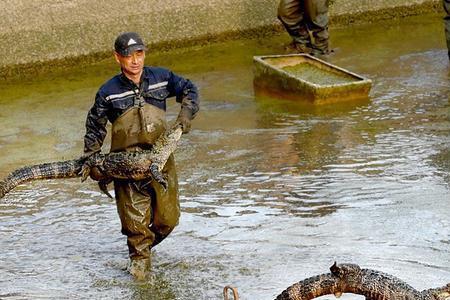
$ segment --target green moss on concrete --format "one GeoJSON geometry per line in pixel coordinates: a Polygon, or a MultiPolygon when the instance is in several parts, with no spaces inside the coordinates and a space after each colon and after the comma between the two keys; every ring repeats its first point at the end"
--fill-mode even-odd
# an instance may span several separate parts
{"type": "MultiPolygon", "coordinates": [[[[61,58],[57,57],[44,59],[37,54],[32,62],[22,63],[14,61],[9,65],[0,66],[0,77],[4,80],[9,80],[22,79],[44,73],[55,72],[76,66],[92,64],[101,60],[111,58],[111,51],[94,51],[88,54],[83,54],[89,50],[83,49],[79,49],[71,53],[63,53],[68,56],[61,58]]],[[[226,31],[216,34],[204,34],[198,35],[193,38],[182,39],[182,38],[150,44],[149,47],[153,52],[166,51],[181,48],[196,46],[204,46],[213,43],[245,38],[258,38],[284,32],[284,28],[278,22],[271,24],[262,26],[255,28],[245,29],[245,26],[240,26],[239,29],[226,31]]],[[[374,22],[389,19],[396,19],[408,16],[419,15],[430,13],[442,12],[441,2],[431,1],[420,4],[408,5],[373,11],[366,11],[352,14],[330,15],[330,27],[339,26],[345,26],[355,23],[363,23],[374,22]]],[[[92,24],[80,24],[76,26],[64,29],[63,36],[67,36],[67,42],[63,40],[58,43],[61,43],[61,49],[54,45],[45,51],[64,51],[68,46],[64,43],[71,43],[70,48],[76,49],[77,37],[81,36],[87,27],[92,28],[92,24]]],[[[36,41],[32,31],[23,33],[22,40],[27,41],[28,45],[23,51],[34,53],[40,53],[52,39],[56,34],[51,32],[43,36],[43,40],[36,41]]],[[[110,35],[110,41],[114,39],[116,33],[105,33],[110,35]]],[[[109,48],[109,45],[99,45],[99,49],[109,48]]],[[[15,56],[25,55],[25,53],[14,53],[15,56]]],[[[245,17],[247,23],[250,16],[245,17]]],[[[0,34],[0,38],[7,39],[0,34]]],[[[251,16],[251,18],[256,18],[256,16],[251,16]]],[[[130,30],[139,30],[133,28],[130,30]]]]}
{"type": "Polygon", "coordinates": [[[442,12],[442,4],[435,1],[431,1],[420,4],[400,6],[393,8],[389,8],[373,11],[367,11],[356,13],[349,14],[335,15],[330,16],[330,23],[333,27],[334,25],[341,26],[346,26],[355,23],[368,23],[380,21],[390,19],[399,19],[405,17],[419,15],[423,15],[431,13],[437,13],[442,12]]]}
{"type": "MultiPolygon", "coordinates": [[[[6,66],[0,67],[0,78],[3,80],[13,81],[19,79],[29,78],[38,74],[59,72],[61,70],[82,65],[87,65],[95,63],[99,61],[111,58],[112,51],[102,51],[87,55],[71,56],[60,59],[55,59],[44,61],[38,61],[30,63],[14,64],[6,66]]],[[[245,38],[258,38],[272,35],[284,31],[279,25],[271,25],[260,28],[244,30],[224,32],[216,35],[205,35],[190,39],[180,40],[171,40],[147,45],[150,50],[153,54],[160,52],[170,51],[176,49],[202,46],[206,46],[213,43],[222,42],[245,38]]]]}

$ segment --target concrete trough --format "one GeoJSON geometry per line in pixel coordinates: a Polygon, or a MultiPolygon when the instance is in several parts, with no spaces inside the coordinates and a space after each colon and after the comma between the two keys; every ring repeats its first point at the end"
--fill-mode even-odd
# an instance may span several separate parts
{"type": "Polygon", "coordinates": [[[253,57],[254,67],[254,86],[257,93],[265,93],[279,97],[310,102],[316,104],[322,104],[364,99],[368,98],[372,83],[371,80],[307,54],[291,54],[289,55],[279,55],[257,56],[253,57]]]}

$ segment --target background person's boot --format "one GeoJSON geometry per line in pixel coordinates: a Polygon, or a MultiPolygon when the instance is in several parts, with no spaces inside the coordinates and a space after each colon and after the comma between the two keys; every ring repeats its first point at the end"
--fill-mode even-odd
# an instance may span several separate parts
{"type": "Polygon", "coordinates": [[[310,54],[316,57],[325,56],[329,55],[331,52],[327,47],[326,49],[314,47],[313,48],[310,54]]]}
{"type": "Polygon", "coordinates": [[[291,52],[298,53],[304,53],[309,54],[311,53],[313,49],[312,48],[311,37],[308,31],[305,26],[300,26],[297,31],[292,37],[293,41],[287,46],[289,47],[291,52]]]}
{"type": "Polygon", "coordinates": [[[289,53],[305,53],[310,54],[313,50],[309,44],[300,43],[295,41],[292,41],[291,43],[285,46],[285,50],[289,53]]]}
{"type": "Polygon", "coordinates": [[[150,258],[146,258],[142,259],[131,259],[127,268],[127,270],[135,279],[139,280],[143,280],[147,279],[150,273],[150,271],[151,263],[150,258]]]}
{"type": "Polygon", "coordinates": [[[316,38],[314,44],[312,45],[312,49],[311,54],[314,56],[324,56],[328,55],[334,51],[329,48],[329,46],[328,39],[324,40],[323,40],[316,38]]]}

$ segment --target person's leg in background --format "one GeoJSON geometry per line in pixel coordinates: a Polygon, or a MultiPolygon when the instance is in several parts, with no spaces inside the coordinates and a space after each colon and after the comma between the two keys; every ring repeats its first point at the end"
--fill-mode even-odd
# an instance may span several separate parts
{"type": "Polygon", "coordinates": [[[305,21],[305,5],[304,0],[281,0],[278,7],[278,18],[281,22],[292,39],[292,43],[290,44],[289,49],[299,53],[310,53],[312,49],[311,48],[311,41],[307,26],[305,21]]]}
{"type": "Polygon", "coordinates": [[[328,0],[305,0],[306,6],[305,4],[308,20],[309,18],[308,28],[311,30],[314,40],[312,44],[313,51],[312,54],[325,55],[329,54],[330,51],[329,46],[329,38],[328,25],[329,21],[328,14],[328,0]]]}
{"type": "Polygon", "coordinates": [[[450,0],[443,0],[443,4],[446,15],[444,18],[445,30],[446,40],[448,52],[449,59],[450,61],[450,0]]]}

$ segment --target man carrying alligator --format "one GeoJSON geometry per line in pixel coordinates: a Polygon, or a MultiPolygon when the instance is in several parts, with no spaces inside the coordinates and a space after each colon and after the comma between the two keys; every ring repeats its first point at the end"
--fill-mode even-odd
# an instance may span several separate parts
{"type": "MultiPolygon", "coordinates": [[[[121,73],[115,76],[101,86],[96,95],[95,101],[87,116],[86,123],[86,133],[84,139],[84,153],[85,157],[99,154],[107,132],[106,127],[108,121],[112,123],[111,136],[111,152],[144,150],[151,149],[153,143],[167,128],[165,116],[167,98],[175,96],[177,102],[181,103],[181,109],[175,123],[181,126],[184,134],[190,132],[191,121],[199,110],[198,94],[196,86],[190,81],[179,76],[164,68],[144,66],[146,47],[140,36],[134,32],[125,32],[116,37],[114,57],[121,68],[121,73]]],[[[122,227],[122,233],[127,236],[130,261],[127,270],[137,279],[145,279],[150,268],[151,258],[151,249],[167,237],[178,223],[180,212],[178,196],[178,184],[173,155],[171,155],[162,171],[168,182],[167,190],[154,180],[149,179],[138,181],[114,179],[114,186],[117,208],[122,227]]],[[[101,170],[93,168],[89,174],[95,180],[102,180],[101,170]]]]}

